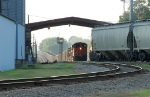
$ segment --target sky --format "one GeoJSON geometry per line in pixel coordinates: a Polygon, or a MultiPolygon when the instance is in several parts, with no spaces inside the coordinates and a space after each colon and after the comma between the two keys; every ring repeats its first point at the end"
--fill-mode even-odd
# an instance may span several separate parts
{"type": "MultiPolygon", "coordinates": [[[[101,21],[111,22],[114,23],[118,22],[120,14],[121,16],[123,12],[123,2],[120,1],[122,0],[26,0],[26,23],[28,23],[27,15],[28,16],[29,14],[29,23],[43,21],[48,20],[61,18],[75,16],[73,17],[78,17],[83,18],[96,20],[101,21]]],[[[77,26],[71,25],[69,28],[69,25],[65,25],[61,26],[51,27],[48,31],[48,28],[44,28],[39,30],[33,31],[32,32],[32,38],[33,40],[33,35],[36,40],[38,44],[44,39],[50,37],[62,37],[67,40],[72,36],[75,36],[87,39],[90,39],[91,37],[91,30],[93,29],[86,27],[77,26]]],[[[128,5],[129,4],[126,4],[126,8],[128,5]]]]}

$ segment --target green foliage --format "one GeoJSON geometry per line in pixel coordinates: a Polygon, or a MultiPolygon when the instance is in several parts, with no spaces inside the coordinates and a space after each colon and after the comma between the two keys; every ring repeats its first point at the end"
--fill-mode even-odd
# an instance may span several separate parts
{"type": "MultiPolygon", "coordinates": [[[[134,8],[133,6],[134,10],[134,20],[141,20],[146,19],[150,19],[150,0],[138,0],[134,1],[134,8]]],[[[119,22],[129,21],[129,15],[130,11],[128,7],[128,11],[126,11],[123,15],[119,16],[119,22]]]]}
{"type": "MultiPolygon", "coordinates": [[[[55,54],[58,54],[59,52],[59,44],[57,42],[57,38],[55,37],[51,38],[47,38],[43,40],[42,41],[39,46],[39,49],[43,51],[48,52],[55,54]]],[[[64,47],[63,49],[66,50],[68,48],[68,44],[66,40],[64,40],[63,48],[64,47]]]]}
{"type": "MultiPolygon", "coordinates": [[[[40,44],[39,49],[46,52],[50,52],[54,54],[58,54],[59,52],[59,46],[57,42],[57,38],[55,37],[53,38],[47,38],[43,40],[40,44]]],[[[91,43],[89,39],[83,39],[79,37],[73,36],[71,37],[70,38],[68,42],[65,40],[64,39],[63,47],[63,51],[67,50],[67,48],[68,48],[73,44],[77,42],[83,42],[87,43],[88,46],[90,46],[90,42],[91,43]]],[[[89,50],[89,47],[88,48],[89,50]]]]}
{"type": "Polygon", "coordinates": [[[125,13],[121,16],[119,16],[119,22],[129,21],[129,12],[123,12],[125,13]]]}

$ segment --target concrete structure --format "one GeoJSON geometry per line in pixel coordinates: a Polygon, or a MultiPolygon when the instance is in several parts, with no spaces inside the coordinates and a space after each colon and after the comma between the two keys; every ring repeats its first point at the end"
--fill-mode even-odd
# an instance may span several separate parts
{"type": "Polygon", "coordinates": [[[9,70],[17,68],[16,67],[15,62],[16,64],[15,60],[24,60],[25,58],[25,27],[23,25],[19,24],[16,23],[16,22],[9,18],[5,16],[0,14],[0,40],[1,38],[0,45],[1,45],[0,50],[0,71],[4,71],[9,70]]]}
{"type": "Polygon", "coordinates": [[[25,0],[0,0],[0,13],[14,20],[23,25],[25,24],[25,0]]]}

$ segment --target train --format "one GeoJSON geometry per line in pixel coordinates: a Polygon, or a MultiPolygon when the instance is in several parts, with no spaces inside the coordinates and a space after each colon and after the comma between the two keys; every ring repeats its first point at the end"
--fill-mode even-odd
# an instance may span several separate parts
{"type": "Polygon", "coordinates": [[[60,61],[58,62],[63,61],[69,62],[78,61],[87,61],[87,47],[88,47],[87,43],[81,42],[77,42],[72,45],[66,50],[62,53],[62,60],[61,58],[61,54],[54,55],[54,54],[48,52],[38,51],[38,55],[41,56],[43,56],[48,60],[44,62],[46,63],[55,62],[60,61]]]}
{"type": "Polygon", "coordinates": [[[129,22],[110,24],[104,25],[99,25],[95,26],[92,30],[91,37],[91,48],[89,54],[89,59],[92,61],[132,61],[142,61],[140,62],[146,61],[150,61],[150,20],[137,20],[133,23],[129,22]]]}
{"type": "MultiPolygon", "coordinates": [[[[67,50],[62,53],[62,61],[70,61],[68,62],[75,61],[87,61],[87,43],[81,42],[77,42],[75,43],[68,48],[67,50]]],[[[57,54],[59,55],[55,55],[55,60],[60,61],[61,61],[60,57],[61,59],[61,54],[57,54]]]]}

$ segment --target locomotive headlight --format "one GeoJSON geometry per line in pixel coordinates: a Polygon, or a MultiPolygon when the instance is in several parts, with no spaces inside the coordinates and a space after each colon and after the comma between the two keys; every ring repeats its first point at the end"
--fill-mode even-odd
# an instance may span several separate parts
{"type": "Polygon", "coordinates": [[[81,50],[82,50],[81,46],[80,49],[81,50]]]}

